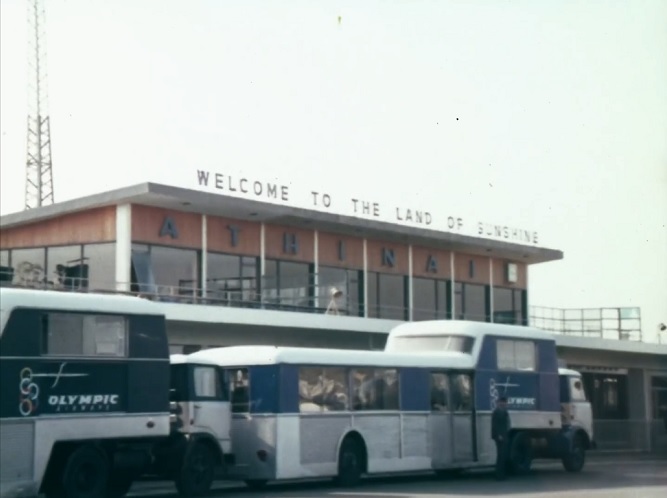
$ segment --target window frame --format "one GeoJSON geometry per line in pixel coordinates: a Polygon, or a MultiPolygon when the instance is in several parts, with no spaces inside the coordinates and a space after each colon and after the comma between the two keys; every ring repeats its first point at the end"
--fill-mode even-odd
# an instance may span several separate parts
{"type": "Polygon", "coordinates": [[[500,371],[512,371],[519,372],[534,373],[539,371],[537,344],[536,340],[527,339],[503,338],[499,337],[496,340],[496,369],[500,371]],[[528,368],[522,368],[519,363],[522,358],[518,355],[517,348],[518,344],[528,344],[532,345],[531,352],[532,367],[528,368]],[[503,346],[507,347],[511,346],[512,352],[510,365],[509,357],[501,355],[501,350],[503,346]]]}

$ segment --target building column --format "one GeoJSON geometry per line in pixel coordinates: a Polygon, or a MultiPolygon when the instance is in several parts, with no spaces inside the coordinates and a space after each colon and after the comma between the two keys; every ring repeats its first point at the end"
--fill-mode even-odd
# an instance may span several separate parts
{"type": "Polygon", "coordinates": [[[455,274],[455,255],[454,251],[450,251],[450,266],[451,280],[450,307],[452,316],[452,320],[456,318],[456,297],[455,274]]]}
{"type": "Polygon", "coordinates": [[[408,249],[408,321],[413,321],[413,248],[412,244],[409,244],[408,249]]]}
{"type": "Polygon", "coordinates": [[[118,292],[130,292],[131,288],[131,263],[132,229],[132,208],[131,204],[122,204],[116,206],[116,233],[115,256],[115,287],[118,292]]]}
{"type": "Polygon", "coordinates": [[[201,281],[200,285],[201,291],[201,297],[205,299],[207,295],[207,276],[208,272],[207,255],[208,240],[207,233],[208,233],[207,226],[207,216],[204,214],[202,214],[202,239],[201,268],[201,281]]]}
{"type": "Polygon", "coordinates": [[[363,240],[363,299],[364,313],[364,317],[368,318],[368,309],[369,305],[368,300],[368,263],[367,244],[367,240],[365,237],[363,240]]]}
{"type": "Polygon", "coordinates": [[[316,308],[319,304],[319,243],[318,230],[314,230],[314,238],[313,271],[314,273],[312,283],[313,287],[313,291],[312,293],[314,302],[312,306],[316,308]]]}
{"type": "Polygon", "coordinates": [[[493,298],[494,294],[493,269],[493,258],[489,257],[489,280],[490,294],[489,292],[490,300],[489,306],[490,314],[490,322],[493,323],[494,321],[494,311],[493,298]]]}

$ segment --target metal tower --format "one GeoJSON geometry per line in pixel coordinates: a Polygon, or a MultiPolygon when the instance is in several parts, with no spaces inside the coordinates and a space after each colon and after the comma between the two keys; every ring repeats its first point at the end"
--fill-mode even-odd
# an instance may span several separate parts
{"type": "Polygon", "coordinates": [[[25,186],[25,210],[54,202],[54,194],[52,172],[51,147],[47,92],[45,12],[43,0],[27,0],[28,6],[28,115],[26,181],[25,186]]]}

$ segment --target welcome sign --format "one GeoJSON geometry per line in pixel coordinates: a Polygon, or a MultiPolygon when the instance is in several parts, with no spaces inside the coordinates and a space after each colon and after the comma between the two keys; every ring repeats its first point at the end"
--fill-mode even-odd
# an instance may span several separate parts
{"type": "Polygon", "coordinates": [[[196,190],[301,208],[365,219],[371,219],[400,225],[416,227],[471,236],[505,241],[523,245],[538,246],[540,240],[537,231],[463,216],[459,213],[444,211],[435,207],[417,206],[383,202],[367,198],[339,195],[313,188],[297,188],[290,182],[270,181],[241,174],[233,174],[205,169],[192,170],[188,184],[192,185],[196,190]]]}

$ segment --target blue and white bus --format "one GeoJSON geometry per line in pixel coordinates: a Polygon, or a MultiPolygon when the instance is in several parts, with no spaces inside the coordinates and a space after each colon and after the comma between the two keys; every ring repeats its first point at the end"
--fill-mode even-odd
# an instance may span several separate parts
{"type": "Polygon", "coordinates": [[[577,372],[563,372],[560,379],[553,336],[528,328],[446,321],[401,325],[391,335],[385,352],[257,346],[246,346],[208,349],[189,355],[192,360],[218,365],[225,373],[229,384],[232,415],[231,433],[234,461],[228,475],[257,488],[269,481],[333,477],[342,485],[353,485],[364,475],[417,471],[443,471],[493,465],[496,450],[490,435],[490,415],[497,397],[508,396],[512,427],[510,460],[513,471],[527,471],[534,457],[561,458],[567,470],[578,471],[584,466],[584,451],[591,446],[592,434],[573,420],[564,425],[562,402],[571,402],[571,397],[560,398],[570,389],[569,377],[578,378],[577,372]]]}

